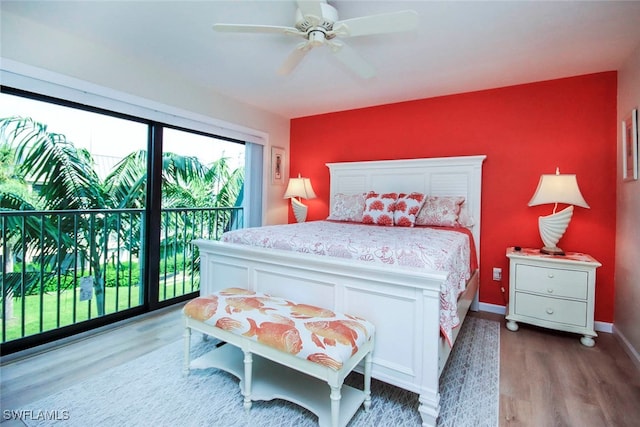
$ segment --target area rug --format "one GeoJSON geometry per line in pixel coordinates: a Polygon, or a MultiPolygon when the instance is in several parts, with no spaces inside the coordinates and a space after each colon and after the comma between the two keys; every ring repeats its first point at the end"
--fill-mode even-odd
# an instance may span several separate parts
{"type": "MultiPolygon", "coordinates": [[[[267,402],[255,402],[248,414],[244,412],[237,378],[217,369],[192,370],[188,377],[182,378],[183,342],[180,340],[117,367],[111,369],[23,408],[33,419],[23,419],[28,426],[98,427],[103,426],[171,426],[244,427],[317,426],[317,416],[301,407],[278,399],[267,402]]],[[[498,322],[468,316],[463,326],[449,361],[441,377],[441,409],[438,426],[481,426],[494,427],[498,426],[499,336],[500,327],[498,322]]],[[[348,427],[373,426],[419,426],[421,421],[418,409],[418,395],[373,379],[372,384],[372,403],[370,411],[358,410],[348,427]]],[[[213,341],[202,341],[197,333],[192,336],[192,354],[194,358],[211,350],[213,341]]],[[[361,388],[362,376],[353,372],[345,382],[361,388]]]]}

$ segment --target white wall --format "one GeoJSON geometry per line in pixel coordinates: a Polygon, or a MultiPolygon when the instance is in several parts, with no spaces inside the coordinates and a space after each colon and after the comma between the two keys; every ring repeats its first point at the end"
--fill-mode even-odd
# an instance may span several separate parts
{"type": "Polygon", "coordinates": [[[287,222],[287,202],[282,198],[284,187],[272,185],[269,178],[271,145],[282,147],[289,153],[289,119],[238,102],[213,91],[209,88],[195,85],[161,68],[144,63],[103,46],[97,45],[85,40],[72,37],[57,29],[45,26],[9,13],[3,12],[0,17],[0,53],[3,59],[70,77],[69,82],[82,81],[99,88],[105,88],[146,100],[152,104],[173,112],[187,112],[213,119],[217,123],[230,129],[240,129],[244,132],[258,135],[265,143],[265,162],[264,223],[271,224],[287,222]]]}
{"type": "Polygon", "coordinates": [[[628,182],[622,182],[621,163],[621,123],[633,108],[640,108],[640,45],[634,53],[619,71],[618,78],[618,170],[617,193],[617,212],[615,286],[615,312],[614,327],[616,331],[626,345],[629,352],[640,367],[640,269],[637,264],[640,259],[640,180],[628,182]]]}

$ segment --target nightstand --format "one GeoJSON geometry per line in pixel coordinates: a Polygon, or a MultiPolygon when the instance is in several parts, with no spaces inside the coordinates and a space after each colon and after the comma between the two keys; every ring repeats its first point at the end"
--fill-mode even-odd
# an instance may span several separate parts
{"type": "Polygon", "coordinates": [[[557,330],[582,334],[581,343],[589,348],[595,346],[594,316],[595,282],[596,269],[602,265],[588,254],[567,252],[565,256],[558,256],[541,254],[539,250],[523,248],[518,252],[512,247],[507,249],[506,254],[510,261],[509,302],[507,309],[507,328],[512,331],[518,331],[517,321],[557,330]]]}

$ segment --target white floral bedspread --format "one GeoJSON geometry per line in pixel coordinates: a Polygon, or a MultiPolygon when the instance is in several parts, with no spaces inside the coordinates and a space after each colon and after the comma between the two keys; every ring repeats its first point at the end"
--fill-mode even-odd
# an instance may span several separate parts
{"type": "Polygon", "coordinates": [[[440,296],[440,329],[451,346],[452,338],[452,330],[461,324],[457,314],[457,298],[465,289],[466,283],[470,276],[470,243],[468,234],[451,230],[426,227],[386,227],[362,224],[325,221],[311,221],[303,223],[258,227],[232,231],[225,233],[221,240],[225,242],[342,258],[397,266],[449,272],[447,279],[442,286],[440,296]]]}

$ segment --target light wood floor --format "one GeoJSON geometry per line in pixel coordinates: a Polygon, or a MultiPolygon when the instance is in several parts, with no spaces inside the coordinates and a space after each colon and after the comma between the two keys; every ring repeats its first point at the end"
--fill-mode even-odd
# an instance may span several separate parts
{"type": "MultiPolygon", "coordinates": [[[[514,333],[504,328],[504,317],[489,313],[473,313],[474,316],[497,320],[502,323],[500,346],[500,426],[590,426],[640,426],[640,373],[612,334],[601,333],[594,348],[587,348],[581,345],[577,335],[564,334],[522,325],[519,331],[514,333]]],[[[20,358],[11,355],[3,357],[0,371],[2,411],[15,409],[79,382],[92,375],[152,351],[181,337],[182,327],[179,307],[166,310],[51,349],[43,353],[20,358]]],[[[24,426],[21,422],[3,420],[2,427],[24,426]]]]}

